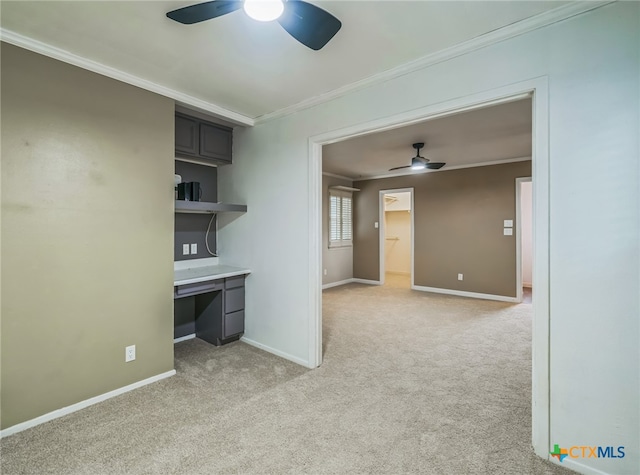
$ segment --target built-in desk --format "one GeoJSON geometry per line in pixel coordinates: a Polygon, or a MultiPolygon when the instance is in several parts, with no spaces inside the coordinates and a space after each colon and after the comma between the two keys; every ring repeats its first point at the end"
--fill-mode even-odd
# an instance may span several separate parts
{"type": "Polygon", "coordinates": [[[217,264],[217,260],[206,259],[176,262],[174,266],[174,338],[180,338],[195,334],[198,338],[218,346],[239,339],[244,330],[245,276],[251,273],[249,269],[217,264]]]}

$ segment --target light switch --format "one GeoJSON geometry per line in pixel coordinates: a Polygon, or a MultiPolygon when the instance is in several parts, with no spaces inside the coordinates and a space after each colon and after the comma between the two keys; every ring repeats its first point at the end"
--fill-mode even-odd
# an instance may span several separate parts
{"type": "Polygon", "coordinates": [[[379,228],[379,223],[377,222],[374,223],[374,228],[377,229],[379,228]]]}
{"type": "Polygon", "coordinates": [[[513,226],[513,220],[504,220],[504,227],[507,228],[512,228],[513,226]]]}
{"type": "Polygon", "coordinates": [[[193,255],[197,254],[197,245],[196,243],[192,243],[191,246],[191,254],[193,255]]]}
{"type": "Polygon", "coordinates": [[[504,228],[503,231],[505,236],[509,236],[513,235],[513,229],[511,228],[504,228]]]}
{"type": "Polygon", "coordinates": [[[183,255],[189,255],[189,244],[183,244],[183,255]]]}

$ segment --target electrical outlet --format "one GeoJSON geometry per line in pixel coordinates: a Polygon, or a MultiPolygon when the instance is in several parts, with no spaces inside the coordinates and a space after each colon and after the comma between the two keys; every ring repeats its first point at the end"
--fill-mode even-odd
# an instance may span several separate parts
{"type": "Polygon", "coordinates": [[[464,274],[460,273],[458,275],[458,280],[461,281],[463,280],[463,275],[464,274]]]}
{"type": "Polygon", "coordinates": [[[192,243],[191,246],[191,254],[193,255],[197,254],[197,245],[196,243],[192,243]]]}
{"type": "Polygon", "coordinates": [[[324,275],[327,276],[327,269],[324,269],[324,275]]]}
{"type": "Polygon", "coordinates": [[[374,222],[374,228],[377,229],[379,228],[379,224],[378,222],[374,222]]]}
{"type": "Polygon", "coordinates": [[[189,255],[189,244],[183,244],[183,255],[189,255]]]}
{"type": "Polygon", "coordinates": [[[125,362],[130,362],[135,360],[136,358],[136,346],[134,345],[130,345],[132,346],[127,346],[125,349],[125,362]]]}

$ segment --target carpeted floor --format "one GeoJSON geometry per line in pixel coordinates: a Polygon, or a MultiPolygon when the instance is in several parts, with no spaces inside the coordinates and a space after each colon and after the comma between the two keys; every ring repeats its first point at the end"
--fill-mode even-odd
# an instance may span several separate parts
{"type": "Polygon", "coordinates": [[[312,371],[239,342],[217,348],[195,339],[176,345],[176,376],[1,440],[2,474],[111,474],[318,473],[535,474],[571,473],[534,457],[530,447],[531,307],[423,293],[390,286],[376,287],[353,284],[324,291],[324,365],[312,371]]]}

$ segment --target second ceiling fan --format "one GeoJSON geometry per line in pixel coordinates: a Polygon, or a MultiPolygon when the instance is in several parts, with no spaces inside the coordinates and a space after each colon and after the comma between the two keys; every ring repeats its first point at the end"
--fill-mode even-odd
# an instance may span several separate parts
{"type": "Polygon", "coordinates": [[[427,169],[436,170],[441,168],[447,164],[443,162],[432,162],[428,159],[420,155],[420,149],[426,145],[422,143],[415,143],[412,145],[415,150],[416,148],[416,156],[411,159],[410,165],[395,167],[388,170],[391,171],[408,168],[415,170],[427,169]]]}
{"type": "Polygon", "coordinates": [[[325,46],[341,28],[342,24],[338,19],[326,11],[316,6],[301,0],[214,0],[185,7],[168,12],[166,17],[183,24],[194,24],[221,16],[243,8],[250,17],[259,21],[271,21],[275,20],[292,36],[302,44],[314,50],[318,50],[325,46]]]}

